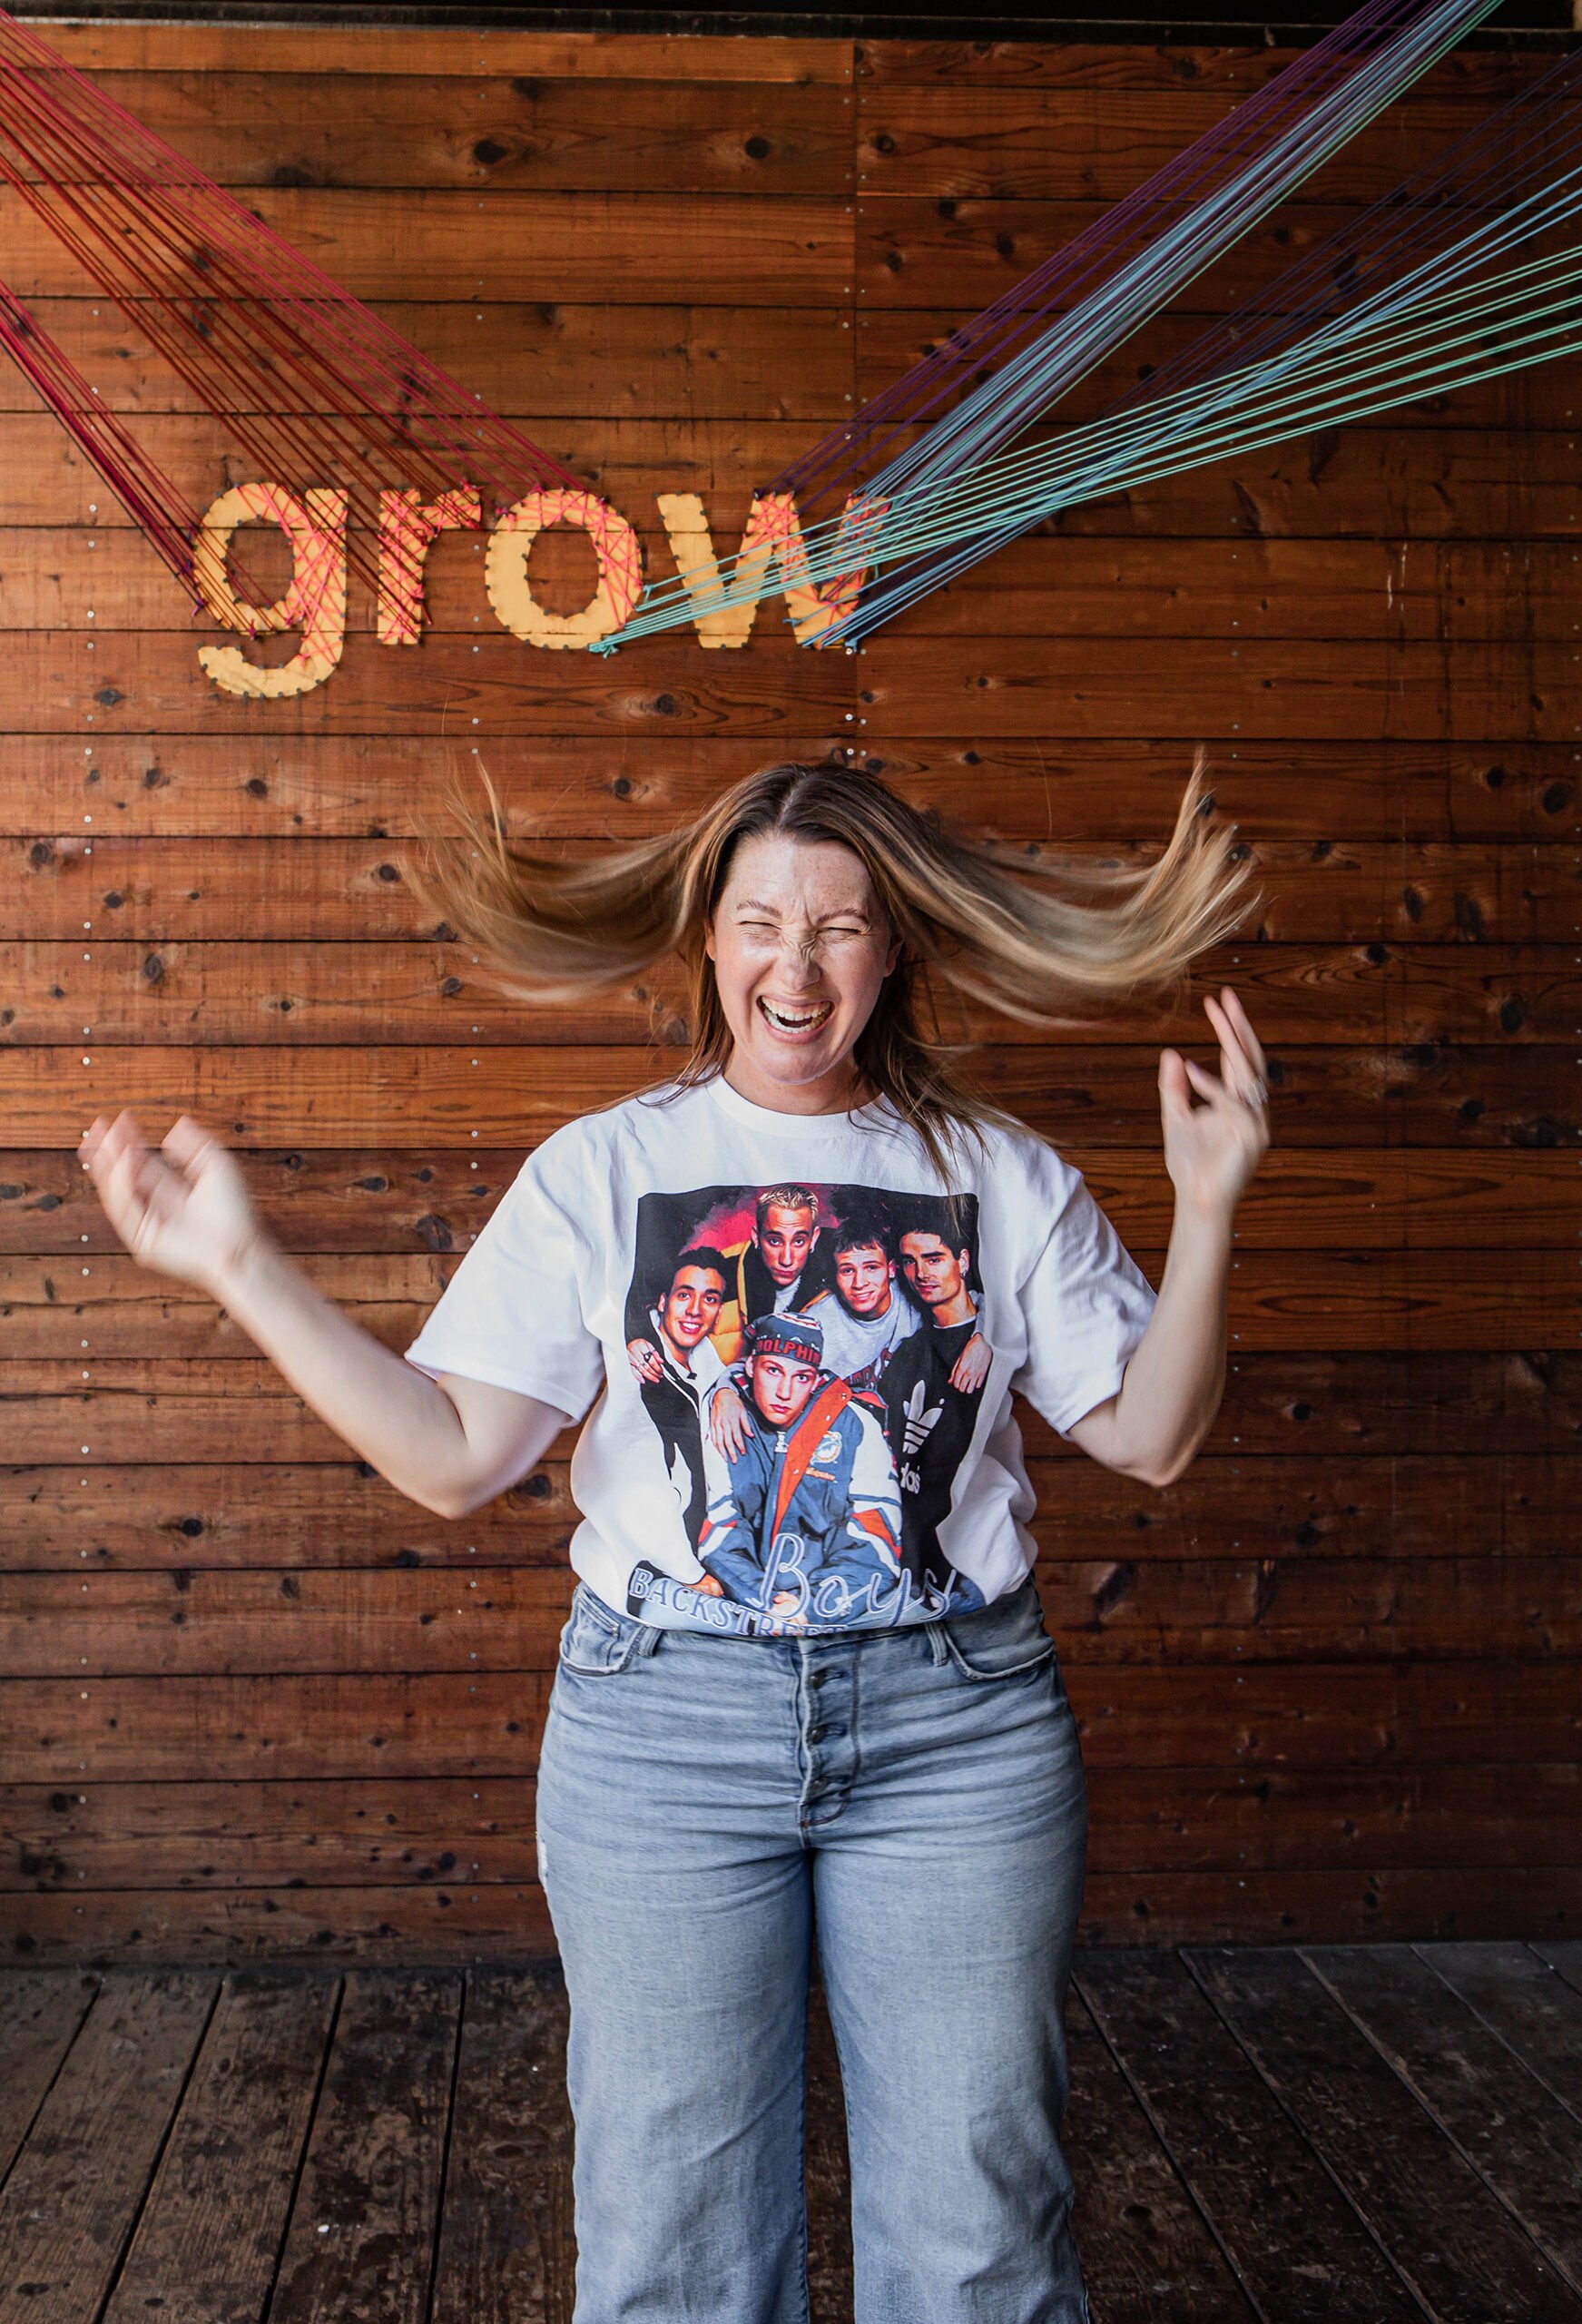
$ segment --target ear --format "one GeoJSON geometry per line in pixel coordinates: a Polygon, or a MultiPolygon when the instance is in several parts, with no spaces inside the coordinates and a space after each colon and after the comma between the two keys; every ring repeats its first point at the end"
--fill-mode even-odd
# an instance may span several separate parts
{"type": "Polygon", "coordinates": [[[891,940],[886,957],[883,975],[887,978],[892,973],[899,959],[903,948],[901,937],[895,935],[891,940]]]}
{"type": "Polygon", "coordinates": [[[706,916],[704,921],[704,954],[712,961],[717,960],[714,923],[712,916],[706,916]]]}

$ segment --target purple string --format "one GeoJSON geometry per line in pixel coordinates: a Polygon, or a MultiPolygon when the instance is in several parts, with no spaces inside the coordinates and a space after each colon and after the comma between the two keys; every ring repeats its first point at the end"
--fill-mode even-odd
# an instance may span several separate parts
{"type": "Polygon", "coordinates": [[[1582,112],[1570,85],[1582,78],[1582,50],[1559,57],[1544,74],[1352,221],[1315,245],[1263,290],[1118,395],[1098,416],[1104,418],[1259,359],[1304,331],[1349,310],[1386,278],[1459,238],[1474,219],[1528,197],[1554,160],[1551,131],[1559,131],[1560,158],[1573,162],[1582,131],[1582,112]],[[1507,143],[1508,132],[1519,124],[1526,133],[1507,143]]]}
{"type": "Polygon", "coordinates": [[[883,453],[958,389],[964,369],[994,362],[1058,306],[1071,301],[1110,271],[1121,254],[1146,245],[1216,184],[1228,180],[1251,154],[1276,142],[1323,94],[1394,32],[1428,12],[1432,0],[1370,0],[1233,110],[1223,120],[969,321],[784,470],[772,487],[813,499],[834,494],[880,462],[883,453]]]}

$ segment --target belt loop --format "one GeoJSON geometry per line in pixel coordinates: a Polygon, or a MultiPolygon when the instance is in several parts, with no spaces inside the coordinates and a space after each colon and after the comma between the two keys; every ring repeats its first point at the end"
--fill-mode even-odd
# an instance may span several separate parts
{"type": "Polygon", "coordinates": [[[948,1651],[942,1633],[942,1624],[938,1619],[923,1625],[928,1636],[932,1661],[936,1666],[943,1664],[948,1658],[948,1651]]]}
{"type": "Polygon", "coordinates": [[[640,1633],[634,1649],[634,1656],[651,1656],[657,1649],[663,1635],[663,1626],[644,1621],[640,1626],[640,1633]]]}

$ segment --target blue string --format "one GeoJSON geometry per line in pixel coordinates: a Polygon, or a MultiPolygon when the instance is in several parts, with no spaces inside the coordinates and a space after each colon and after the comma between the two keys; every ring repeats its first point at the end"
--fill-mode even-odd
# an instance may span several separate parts
{"type": "MultiPolygon", "coordinates": [[[[878,576],[866,596],[819,642],[851,642],[1069,499],[1142,479],[1139,468],[1171,447],[1172,469],[1224,452],[1180,448],[1220,444],[1225,409],[1269,393],[1282,379],[1321,380],[1330,349],[1365,340],[1388,316],[1408,314],[1429,276],[1442,287],[1577,206],[1561,187],[1529,196],[1496,226],[1484,222],[1440,259],[1427,261],[1258,365],[1217,369],[1188,399],[1155,394],[1125,421],[1102,420],[1067,438],[1046,489],[1057,495],[1029,517],[1025,494],[1012,516],[1003,495],[1020,487],[1021,468],[994,456],[1182,284],[1190,281],[1497,5],[1497,0],[1442,0],[1312,108],[1308,114],[1116,272],[1115,279],[1046,331],[880,471],[860,496],[861,508],[882,511],[854,528],[843,518],[808,527],[803,534],[808,584],[850,576],[854,564],[878,576]]],[[[650,585],[630,621],[593,648],[604,654],[633,639],[771,593],[769,561],[735,559],[716,566],[717,586],[702,589],[679,579],[650,585]]],[[[1410,242],[1410,231],[1391,222],[1393,240],[1410,242]]],[[[1204,340],[1223,339],[1227,326],[1216,325],[1204,340]]],[[[1475,146],[1488,126],[1461,143],[1475,146]]]]}

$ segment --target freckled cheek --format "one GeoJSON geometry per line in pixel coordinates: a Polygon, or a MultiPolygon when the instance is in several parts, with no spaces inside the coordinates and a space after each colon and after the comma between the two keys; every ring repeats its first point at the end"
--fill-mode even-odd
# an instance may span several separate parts
{"type": "Polygon", "coordinates": [[[722,1003],[727,1010],[746,1018],[755,1013],[752,980],[739,968],[733,967],[728,970],[717,971],[716,983],[722,1003]]]}

